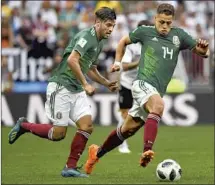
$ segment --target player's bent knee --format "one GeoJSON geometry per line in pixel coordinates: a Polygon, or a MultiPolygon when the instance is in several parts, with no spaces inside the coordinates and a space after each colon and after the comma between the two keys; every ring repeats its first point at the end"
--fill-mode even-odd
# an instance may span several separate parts
{"type": "Polygon", "coordinates": [[[90,134],[93,132],[93,127],[91,115],[86,115],[82,117],[76,122],[76,124],[78,129],[82,130],[90,134]]]}
{"type": "Polygon", "coordinates": [[[51,140],[56,141],[60,141],[64,139],[66,137],[63,135],[58,135],[52,138],[54,139],[51,140]]]}
{"type": "Polygon", "coordinates": [[[53,131],[52,138],[53,141],[59,141],[64,139],[66,135],[67,127],[53,127],[53,131]]]}
{"type": "Polygon", "coordinates": [[[90,134],[93,132],[93,124],[84,124],[86,125],[81,125],[80,124],[79,129],[84,131],[90,134]]]}
{"type": "Polygon", "coordinates": [[[164,104],[163,103],[159,103],[158,105],[157,103],[153,109],[153,112],[158,114],[161,115],[163,114],[164,108],[164,104]]]}
{"type": "Polygon", "coordinates": [[[149,113],[155,113],[160,115],[161,116],[162,116],[164,108],[164,102],[162,98],[158,95],[155,95],[151,96],[146,104],[144,104],[144,108],[146,108],[147,109],[149,113]]]}

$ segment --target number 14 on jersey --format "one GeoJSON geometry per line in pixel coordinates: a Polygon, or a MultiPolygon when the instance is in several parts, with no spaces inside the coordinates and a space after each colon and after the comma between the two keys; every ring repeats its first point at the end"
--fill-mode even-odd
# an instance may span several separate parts
{"type": "Polygon", "coordinates": [[[163,57],[164,59],[169,58],[172,60],[173,56],[173,49],[168,49],[170,48],[166,47],[163,46],[162,48],[164,52],[163,53],[163,57]],[[168,57],[168,55],[169,55],[169,56],[168,57]]]}

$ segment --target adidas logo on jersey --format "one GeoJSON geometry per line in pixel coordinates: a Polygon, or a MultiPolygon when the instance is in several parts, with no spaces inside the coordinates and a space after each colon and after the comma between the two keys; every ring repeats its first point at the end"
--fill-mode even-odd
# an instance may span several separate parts
{"type": "Polygon", "coordinates": [[[95,29],[93,27],[91,30],[91,35],[94,36],[95,36],[95,29]]]}
{"type": "Polygon", "coordinates": [[[159,40],[155,37],[151,40],[156,41],[157,41],[159,40]]]}

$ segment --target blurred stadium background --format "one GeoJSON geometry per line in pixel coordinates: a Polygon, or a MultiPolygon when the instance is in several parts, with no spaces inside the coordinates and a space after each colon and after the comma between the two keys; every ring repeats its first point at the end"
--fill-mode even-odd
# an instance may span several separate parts
{"type": "MultiPolygon", "coordinates": [[[[136,27],[138,21],[145,19],[150,20],[153,24],[153,16],[155,15],[157,5],[163,1],[55,1],[34,1],[22,0],[18,1],[2,0],[1,3],[1,93],[1,106],[2,142],[3,159],[5,159],[5,165],[2,169],[4,183],[13,183],[10,180],[12,176],[6,176],[14,165],[10,167],[6,165],[12,151],[8,146],[6,137],[10,127],[14,125],[17,119],[21,116],[25,116],[30,122],[43,123],[50,123],[44,112],[45,93],[47,84],[47,80],[54,66],[61,61],[62,54],[64,49],[70,40],[77,32],[94,24],[94,12],[98,7],[107,6],[114,8],[117,13],[117,24],[103,51],[99,57],[100,63],[98,68],[103,75],[110,79],[115,79],[117,74],[109,74],[109,66],[114,60],[116,45],[120,38],[136,27]]],[[[190,1],[178,0],[176,1],[164,1],[173,4],[176,10],[174,25],[182,28],[188,32],[195,38],[203,38],[209,40],[211,56],[206,60],[188,51],[181,52],[179,58],[177,67],[172,80],[168,87],[168,92],[164,97],[166,109],[161,124],[164,130],[164,134],[168,135],[169,129],[174,129],[183,135],[178,136],[189,139],[187,129],[193,133],[198,139],[200,132],[196,127],[200,128],[211,136],[204,142],[209,142],[208,147],[212,142],[214,119],[214,26],[214,1],[190,1]],[[180,128],[183,126],[191,126],[188,128],[180,128]]],[[[93,115],[93,120],[98,129],[107,134],[102,126],[107,126],[108,132],[115,127],[119,118],[117,99],[117,94],[108,92],[105,88],[95,83],[98,92],[93,97],[89,97],[92,105],[93,115]]],[[[96,130],[94,138],[98,141],[103,141],[105,135],[98,135],[96,130]]],[[[136,148],[140,148],[142,139],[134,139],[134,143],[139,142],[136,148]]],[[[211,158],[207,164],[214,163],[212,159],[212,149],[208,152],[211,158]]],[[[173,143],[169,145],[177,145],[176,151],[180,151],[180,143],[173,143]]],[[[42,141],[33,140],[34,144],[42,143],[42,141]]],[[[202,143],[208,137],[203,137],[202,143]]],[[[58,181],[43,181],[55,183],[58,181]]],[[[68,153],[67,146],[64,153],[68,153]]],[[[169,139],[175,136],[172,133],[169,139]]],[[[68,146],[70,141],[67,136],[68,146]]],[[[75,130],[71,128],[71,134],[75,130]]],[[[70,125],[74,125],[71,121],[70,125]]]]}

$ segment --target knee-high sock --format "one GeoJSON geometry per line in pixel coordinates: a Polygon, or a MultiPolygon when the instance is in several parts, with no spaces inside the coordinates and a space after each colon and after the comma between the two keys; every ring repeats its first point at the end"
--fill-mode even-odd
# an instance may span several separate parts
{"type": "Polygon", "coordinates": [[[110,134],[103,144],[99,149],[97,154],[97,158],[98,156],[99,158],[106,154],[108,152],[112,150],[121,144],[122,144],[125,139],[122,135],[121,131],[121,127],[120,127],[116,129],[110,133],[110,134]]]}
{"type": "Polygon", "coordinates": [[[159,115],[155,113],[149,113],[146,121],[144,127],[144,138],[143,136],[144,144],[144,151],[151,150],[157,135],[158,123],[159,123],[161,118],[160,115],[159,115]]]}
{"type": "Polygon", "coordinates": [[[99,149],[97,153],[97,157],[99,158],[106,154],[108,152],[112,150],[121,144],[122,144],[123,141],[128,138],[134,135],[143,125],[140,125],[140,126],[132,130],[130,130],[124,133],[121,132],[121,127],[118,128],[110,133],[110,134],[103,144],[99,149]]]}
{"type": "Polygon", "coordinates": [[[52,140],[53,129],[53,125],[49,124],[38,124],[25,122],[21,124],[21,127],[27,131],[27,132],[31,132],[33,134],[38,136],[42,138],[46,138],[47,139],[52,140]]]}
{"type": "MultiPolygon", "coordinates": [[[[121,127],[125,120],[124,119],[121,115],[120,117],[117,125],[117,128],[121,127]]],[[[128,145],[125,139],[123,142],[119,147],[128,147],[128,145]]]]}
{"type": "Polygon", "coordinates": [[[76,133],[71,144],[69,157],[68,158],[67,163],[67,167],[69,168],[73,168],[77,167],[77,163],[79,159],[85,148],[87,142],[90,135],[88,132],[78,129],[76,133]]]}

